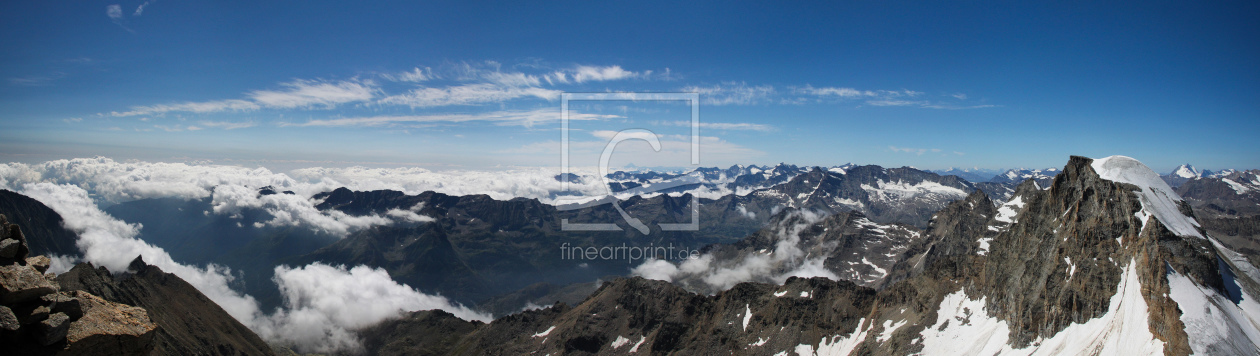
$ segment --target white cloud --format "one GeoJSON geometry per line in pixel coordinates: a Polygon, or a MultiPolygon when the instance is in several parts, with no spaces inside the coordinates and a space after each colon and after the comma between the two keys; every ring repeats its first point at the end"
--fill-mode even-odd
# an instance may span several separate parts
{"type": "Polygon", "coordinates": [[[405,105],[413,108],[461,105],[472,105],[505,101],[525,97],[534,97],[550,101],[556,100],[562,91],[533,87],[504,87],[491,84],[468,84],[441,88],[426,87],[414,89],[406,93],[382,98],[378,103],[397,105],[405,105]]]}
{"type": "MultiPolygon", "coordinates": [[[[761,131],[766,132],[775,130],[773,126],[753,123],[727,123],[705,122],[700,122],[698,126],[702,129],[725,130],[748,131],[761,131]]],[[[693,122],[687,121],[662,121],[651,123],[654,125],[663,125],[687,127],[691,126],[693,122]]]]}
{"type": "Polygon", "coordinates": [[[866,104],[874,106],[925,106],[929,104],[928,102],[924,101],[897,100],[893,99],[884,99],[882,100],[874,100],[866,101],[866,104]]]}
{"type": "Polygon", "coordinates": [[[846,98],[864,97],[875,96],[875,92],[871,91],[861,91],[853,88],[835,87],[831,87],[815,88],[809,85],[802,88],[798,88],[797,91],[803,93],[820,96],[836,96],[846,98]]]}
{"type": "Polygon", "coordinates": [[[689,92],[699,93],[702,99],[702,103],[709,105],[749,105],[763,102],[771,96],[775,94],[775,90],[773,86],[766,85],[760,86],[750,86],[743,82],[724,82],[724,83],[707,87],[689,86],[682,88],[682,91],[689,92]]]}
{"type": "Polygon", "coordinates": [[[47,75],[42,75],[22,77],[16,77],[7,79],[12,85],[37,87],[50,85],[54,82],[67,76],[65,72],[56,71],[58,72],[53,72],[47,75]]]}
{"type": "Polygon", "coordinates": [[[374,83],[367,81],[351,81],[329,82],[305,80],[298,80],[293,82],[282,84],[286,90],[270,91],[265,90],[252,92],[248,95],[253,101],[267,107],[276,108],[302,108],[316,106],[331,108],[339,104],[354,102],[367,101],[373,99],[374,93],[378,91],[374,83]]]}
{"type": "Polygon", "coordinates": [[[150,5],[150,1],[146,1],[137,7],[133,14],[133,16],[137,17],[141,16],[145,8],[149,5],[150,5]]]}
{"type": "Polygon", "coordinates": [[[934,109],[957,110],[974,109],[991,108],[998,107],[998,105],[981,105],[961,106],[941,104],[926,104],[921,107],[926,108],[934,109]]]}
{"type": "Polygon", "coordinates": [[[498,85],[512,87],[535,87],[540,85],[542,80],[540,80],[538,76],[529,75],[517,72],[512,73],[490,72],[483,75],[487,80],[498,85]]]}
{"type": "Polygon", "coordinates": [[[112,4],[107,6],[107,16],[113,20],[120,20],[123,16],[121,6],[118,4],[112,4]]]}
{"type": "Polygon", "coordinates": [[[201,121],[198,123],[202,126],[213,128],[218,128],[222,129],[229,130],[252,127],[257,125],[253,122],[241,122],[219,121],[201,121]]]}
{"type": "Polygon", "coordinates": [[[956,93],[951,95],[953,97],[960,100],[965,100],[967,99],[967,95],[963,93],[956,93]]]}
{"type": "MultiPolygon", "coordinates": [[[[500,125],[517,125],[530,127],[541,123],[556,122],[560,121],[561,117],[559,110],[551,109],[538,109],[530,111],[501,111],[477,114],[445,114],[423,115],[405,115],[395,116],[391,115],[315,120],[311,120],[304,123],[296,123],[282,124],[282,126],[354,126],[379,127],[409,124],[458,123],[479,121],[496,123],[500,125]]],[[[583,121],[612,119],[621,117],[616,115],[606,115],[571,113],[569,119],[583,121]]]]}
{"type": "Polygon", "coordinates": [[[278,90],[261,90],[249,92],[247,99],[234,99],[199,102],[188,102],[173,104],[163,104],[148,106],[134,106],[129,111],[109,113],[115,117],[123,117],[147,115],[159,115],[172,112],[211,113],[229,111],[251,111],[266,108],[282,109],[305,108],[332,108],[340,104],[368,101],[374,98],[379,89],[370,81],[350,81],[330,82],[314,80],[298,80],[280,85],[286,89],[278,90]]]}
{"type": "Polygon", "coordinates": [[[694,289],[709,292],[726,290],[741,282],[757,282],[782,284],[790,277],[825,277],[835,280],[840,279],[822,266],[825,256],[812,258],[801,247],[799,234],[807,227],[821,220],[825,216],[809,211],[794,211],[792,216],[783,221],[792,221],[774,227],[774,234],[777,239],[772,251],[765,253],[754,253],[743,255],[734,259],[719,259],[707,253],[695,258],[685,260],[677,264],[659,260],[650,260],[632,269],[632,274],[651,279],[670,281],[694,289]]]}
{"type": "Polygon", "coordinates": [[[229,111],[244,111],[257,110],[262,107],[258,104],[251,101],[232,99],[227,100],[200,102],[189,102],[173,104],[164,104],[149,106],[138,106],[132,107],[130,111],[120,112],[111,112],[110,115],[116,117],[122,117],[163,114],[169,112],[180,112],[207,113],[229,111]]]}
{"type": "Polygon", "coordinates": [[[413,222],[432,222],[436,220],[432,217],[418,214],[420,213],[424,206],[424,202],[420,202],[406,210],[400,209],[391,209],[387,211],[387,215],[393,217],[406,221],[413,222]]]}
{"type": "Polygon", "coordinates": [[[360,349],[355,330],[375,324],[385,319],[396,317],[405,311],[442,309],[466,320],[491,321],[491,317],[451,302],[444,297],[425,294],[393,281],[385,270],[359,266],[350,269],[315,263],[300,268],[276,267],[274,280],[279,286],[284,297],[286,309],[265,318],[259,332],[265,339],[297,346],[304,352],[331,353],[337,351],[355,351],[360,349]]]}
{"type": "Polygon", "coordinates": [[[580,83],[591,81],[606,81],[633,78],[641,74],[622,69],[620,66],[615,65],[613,66],[579,66],[572,70],[572,77],[575,82],[580,83]]]}
{"type": "Polygon", "coordinates": [[[411,71],[407,71],[395,74],[384,74],[381,76],[387,80],[401,82],[408,82],[417,83],[432,80],[438,78],[430,67],[426,67],[422,69],[418,67],[414,67],[411,71]]]}
{"type": "Polygon", "coordinates": [[[909,148],[905,147],[889,146],[889,148],[892,152],[913,153],[918,155],[922,155],[929,152],[938,153],[943,151],[938,148],[909,148]]]}

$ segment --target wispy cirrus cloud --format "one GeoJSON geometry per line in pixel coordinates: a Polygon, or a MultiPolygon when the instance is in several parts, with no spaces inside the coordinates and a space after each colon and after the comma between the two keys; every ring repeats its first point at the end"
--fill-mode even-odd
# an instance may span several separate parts
{"type": "Polygon", "coordinates": [[[936,153],[942,152],[942,150],[938,148],[911,148],[905,147],[889,146],[888,148],[893,152],[909,153],[913,153],[918,155],[922,155],[929,152],[936,153]]]}
{"type": "MultiPolygon", "coordinates": [[[[893,152],[906,153],[912,153],[920,156],[926,153],[939,153],[943,155],[949,155],[944,150],[937,148],[912,148],[906,147],[888,146],[889,150],[893,152]]],[[[965,155],[966,153],[958,151],[952,151],[952,154],[956,155],[961,156],[965,155]]]]}
{"type": "Polygon", "coordinates": [[[310,80],[298,80],[293,82],[282,84],[286,89],[282,90],[262,90],[250,92],[249,96],[253,101],[265,106],[275,108],[300,108],[316,106],[331,108],[339,104],[372,100],[378,90],[374,82],[368,81],[351,81],[329,82],[310,80]]]}
{"type": "Polygon", "coordinates": [[[688,86],[681,89],[685,92],[693,92],[701,95],[701,102],[707,105],[748,105],[760,103],[767,101],[776,91],[774,87],[769,85],[752,86],[748,85],[744,82],[723,82],[723,83],[711,86],[688,86]]]}
{"type": "Polygon", "coordinates": [[[377,102],[382,104],[403,105],[414,108],[465,105],[472,105],[499,102],[525,97],[533,97],[551,101],[556,100],[563,91],[534,87],[507,87],[490,84],[469,84],[442,88],[425,87],[414,89],[406,93],[384,97],[377,102]]]}
{"type": "Polygon", "coordinates": [[[138,17],[142,15],[145,8],[151,4],[151,1],[145,1],[145,2],[138,6],[134,12],[133,11],[133,16],[138,17]]]}
{"type": "MultiPolygon", "coordinates": [[[[461,62],[439,66],[438,70],[430,67],[416,68],[409,72],[381,74],[380,77],[387,80],[399,82],[420,82],[444,78],[459,82],[480,82],[513,87],[536,87],[544,84],[548,85],[577,84],[591,82],[611,81],[638,78],[652,78],[653,71],[630,71],[618,65],[601,66],[597,65],[576,65],[565,67],[550,67],[533,64],[524,67],[535,69],[529,72],[510,70],[504,70],[504,65],[495,61],[484,61],[480,62],[461,62]]],[[[513,68],[523,67],[519,65],[513,68]]]]}
{"type": "Polygon", "coordinates": [[[197,124],[199,124],[204,127],[224,129],[225,130],[229,130],[253,127],[257,125],[253,122],[241,122],[219,121],[201,121],[197,124]]]}
{"type": "MultiPolygon", "coordinates": [[[[530,111],[500,111],[476,114],[444,114],[422,115],[389,115],[343,118],[312,120],[302,123],[282,123],[281,126],[316,127],[385,127],[403,125],[413,125],[474,122],[489,122],[505,126],[530,126],[550,122],[558,122],[561,117],[559,110],[553,109],[539,109],[530,111]]],[[[609,115],[574,113],[570,113],[569,120],[600,120],[622,118],[617,115],[609,115]]]]}
{"type": "Polygon", "coordinates": [[[8,78],[10,84],[14,85],[35,87],[52,85],[53,82],[66,77],[66,73],[57,71],[59,72],[54,72],[48,75],[43,75],[8,78]]]}
{"type": "MultiPolygon", "coordinates": [[[[907,89],[897,90],[862,90],[846,87],[814,87],[810,85],[793,88],[794,93],[825,99],[829,98],[837,100],[860,100],[866,105],[880,107],[909,107],[929,109],[943,109],[950,110],[975,109],[997,107],[997,105],[960,105],[952,103],[948,100],[942,101],[928,98],[924,93],[907,89]]],[[[955,93],[943,96],[958,101],[966,100],[968,96],[963,93],[955,93]]]]}
{"type": "Polygon", "coordinates": [[[134,106],[128,111],[108,113],[110,116],[119,117],[124,117],[148,115],[157,115],[172,112],[211,113],[215,112],[234,111],[247,111],[260,109],[261,105],[251,101],[235,99],[225,100],[199,102],[189,102],[170,104],[163,104],[147,106],[134,106]]]}
{"type": "MultiPolygon", "coordinates": [[[[700,122],[698,124],[701,129],[726,130],[739,131],[759,131],[766,132],[773,131],[775,128],[769,125],[750,123],[733,123],[711,122],[700,122]]],[[[651,125],[661,125],[687,127],[691,126],[693,122],[687,121],[653,121],[651,125]]]]}
{"type": "Polygon", "coordinates": [[[416,83],[423,82],[439,78],[434,73],[431,67],[425,67],[422,69],[419,67],[415,67],[410,71],[406,71],[398,73],[391,73],[381,74],[381,77],[386,80],[400,82],[407,82],[416,83]]]}
{"type": "Polygon", "coordinates": [[[266,108],[283,109],[306,108],[320,108],[329,109],[341,104],[369,101],[375,97],[379,90],[374,82],[354,80],[333,82],[317,80],[297,80],[292,82],[280,84],[285,89],[275,90],[257,90],[248,93],[245,99],[235,99],[142,106],[134,106],[128,111],[108,113],[110,116],[121,117],[148,115],[159,115],[171,112],[209,113],[232,111],[251,111],[266,108]]]}

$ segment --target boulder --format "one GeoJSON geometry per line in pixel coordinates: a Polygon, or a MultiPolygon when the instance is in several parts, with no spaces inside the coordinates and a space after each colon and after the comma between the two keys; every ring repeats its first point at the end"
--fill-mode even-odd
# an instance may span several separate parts
{"type": "Polygon", "coordinates": [[[0,241],[0,257],[7,258],[15,258],[20,248],[21,242],[15,239],[5,239],[0,241]]]}
{"type": "Polygon", "coordinates": [[[25,259],[29,253],[29,248],[23,234],[18,225],[10,224],[4,221],[0,221],[0,248],[0,259],[3,259],[5,264],[10,263],[14,260],[21,261],[25,259]]]}
{"type": "Polygon", "coordinates": [[[46,346],[54,344],[65,339],[70,325],[69,317],[65,314],[61,313],[55,313],[37,325],[36,337],[41,344],[46,346]]]}
{"type": "Polygon", "coordinates": [[[27,265],[32,267],[36,269],[39,273],[46,273],[50,267],[51,261],[49,257],[43,255],[39,255],[41,256],[29,257],[25,259],[27,265]]]}
{"type": "Polygon", "coordinates": [[[43,305],[34,305],[30,302],[25,304],[34,306],[33,308],[29,307],[15,309],[16,315],[19,315],[19,320],[22,325],[34,324],[46,320],[51,313],[51,309],[43,305]]]}
{"type": "Polygon", "coordinates": [[[45,295],[57,292],[59,288],[56,284],[48,280],[33,267],[13,264],[5,266],[0,266],[0,304],[10,305],[37,299],[45,295]]]}
{"type": "Polygon", "coordinates": [[[20,328],[20,324],[16,316],[11,309],[5,306],[0,306],[0,330],[7,331],[15,331],[20,328]]]}
{"type": "Polygon", "coordinates": [[[63,313],[70,317],[70,321],[78,320],[83,314],[82,304],[79,299],[73,297],[69,294],[65,292],[60,292],[52,294],[46,295],[40,298],[47,305],[49,305],[53,313],[63,313]]]}
{"type": "Polygon", "coordinates": [[[151,321],[145,309],[107,301],[89,293],[81,291],[75,291],[70,295],[83,303],[84,315],[77,321],[70,323],[66,338],[67,345],[60,355],[136,354],[149,354],[155,346],[153,340],[159,327],[151,321]]]}

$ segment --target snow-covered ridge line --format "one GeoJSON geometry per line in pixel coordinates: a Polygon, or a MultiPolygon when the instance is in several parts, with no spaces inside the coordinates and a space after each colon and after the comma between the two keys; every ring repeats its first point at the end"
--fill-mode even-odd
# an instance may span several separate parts
{"type": "Polygon", "coordinates": [[[1096,159],[1091,163],[1092,169],[1102,178],[1111,181],[1132,184],[1142,189],[1136,193],[1143,208],[1138,217],[1142,218],[1153,215],[1166,227],[1176,235],[1204,238],[1197,228],[1199,224],[1195,219],[1182,213],[1179,208],[1182,200],[1166,182],[1155,172],[1137,160],[1126,156],[1111,156],[1106,158],[1096,159]]]}

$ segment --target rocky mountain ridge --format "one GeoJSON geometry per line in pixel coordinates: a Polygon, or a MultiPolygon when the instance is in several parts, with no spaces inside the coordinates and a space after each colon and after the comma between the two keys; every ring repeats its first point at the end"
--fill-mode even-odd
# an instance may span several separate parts
{"type": "MultiPolygon", "coordinates": [[[[725,354],[913,354],[1074,353],[1255,354],[1260,338],[1254,323],[1259,320],[1253,297],[1260,294],[1257,269],[1216,243],[1198,227],[1190,208],[1153,172],[1126,156],[1094,160],[1075,156],[1044,190],[1031,180],[1020,186],[1012,199],[994,207],[983,194],[971,194],[935,214],[926,235],[904,250],[905,257],[891,271],[898,279],[875,289],[823,278],[788,278],[783,285],[744,282],[710,296],[691,293],[670,283],[633,278],[610,281],[577,306],[558,305],[501,318],[489,324],[468,324],[437,313],[418,313],[393,322],[390,327],[419,331],[450,330],[445,347],[429,351],[440,354],[618,354],[626,352],[725,354]]],[[[370,351],[383,354],[412,350],[407,340],[389,339],[373,344],[391,346],[370,351]]],[[[756,236],[744,243],[755,246],[756,236]]]]}

